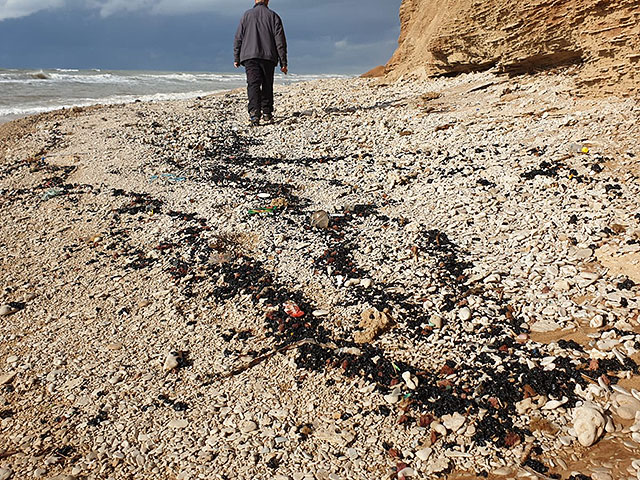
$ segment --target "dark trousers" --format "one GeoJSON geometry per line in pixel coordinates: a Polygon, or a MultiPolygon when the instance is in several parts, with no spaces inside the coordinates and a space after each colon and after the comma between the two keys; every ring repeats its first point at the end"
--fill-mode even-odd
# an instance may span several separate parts
{"type": "Polygon", "coordinates": [[[248,109],[250,115],[258,118],[262,114],[272,114],[273,110],[273,91],[274,73],[276,65],[268,60],[256,59],[249,59],[244,62],[247,77],[248,109]]]}

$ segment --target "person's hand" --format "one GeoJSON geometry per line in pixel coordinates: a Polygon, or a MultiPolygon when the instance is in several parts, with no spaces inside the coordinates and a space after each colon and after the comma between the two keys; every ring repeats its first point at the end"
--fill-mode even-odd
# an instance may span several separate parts
{"type": "Polygon", "coordinates": [[[286,75],[288,72],[288,68],[287,66],[283,66],[282,68],[281,66],[281,71],[286,75]]]}
{"type": "Polygon", "coordinates": [[[239,68],[240,64],[238,62],[234,62],[234,66],[235,68],[239,68]]]}

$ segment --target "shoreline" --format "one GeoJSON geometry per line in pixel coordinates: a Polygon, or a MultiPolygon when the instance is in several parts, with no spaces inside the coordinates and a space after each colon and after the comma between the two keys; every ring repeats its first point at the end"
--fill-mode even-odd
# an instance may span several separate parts
{"type": "Polygon", "coordinates": [[[232,474],[244,478],[453,478],[537,478],[578,472],[603,479],[629,477],[638,443],[632,429],[640,404],[632,389],[639,388],[640,336],[640,202],[636,148],[640,111],[638,100],[574,98],[571,77],[546,74],[511,79],[480,72],[447,79],[385,84],[383,80],[328,79],[276,87],[276,123],[253,129],[246,126],[244,92],[236,90],[190,100],[98,106],[42,114],[0,125],[0,206],[7,215],[1,231],[0,304],[16,311],[4,316],[0,339],[1,435],[8,440],[0,468],[18,478],[70,475],[79,478],[216,478],[232,474]],[[589,400],[609,426],[595,424],[598,441],[586,448],[575,438],[574,411],[589,400]],[[328,213],[329,228],[315,228],[310,217],[319,210],[328,213]],[[295,302],[305,315],[292,317],[282,305],[295,302]]]}
{"type": "MultiPolygon", "coordinates": [[[[34,114],[57,110],[98,105],[136,103],[140,101],[159,101],[186,100],[243,87],[245,83],[244,73],[235,72],[187,72],[91,70],[0,70],[0,82],[5,90],[5,95],[0,95],[0,123],[34,114]]],[[[347,78],[343,75],[333,74],[318,75],[300,74],[293,74],[289,76],[278,75],[275,83],[285,85],[295,82],[306,81],[317,78],[347,78]]]]}

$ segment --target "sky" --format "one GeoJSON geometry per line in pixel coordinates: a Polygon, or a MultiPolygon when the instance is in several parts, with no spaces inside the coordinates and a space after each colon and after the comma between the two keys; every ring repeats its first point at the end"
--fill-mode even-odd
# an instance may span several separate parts
{"type": "MultiPolygon", "coordinates": [[[[253,0],[0,0],[0,68],[89,68],[135,70],[207,71],[223,72],[233,71],[233,37],[243,11],[253,6],[253,0]]],[[[289,66],[292,73],[340,73],[357,74],[386,63],[396,48],[399,31],[398,13],[401,0],[271,0],[269,7],[282,17],[289,44],[289,66]]]]}

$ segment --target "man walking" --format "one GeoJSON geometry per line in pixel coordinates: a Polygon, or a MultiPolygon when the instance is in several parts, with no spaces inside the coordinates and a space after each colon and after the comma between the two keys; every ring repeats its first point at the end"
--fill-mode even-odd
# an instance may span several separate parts
{"type": "Polygon", "coordinates": [[[287,74],[287,43],[281,19],[277,14],[268,8],[269,0],[256,0],[253,8],[244,13],[235,36],[234,47],[234,65],[237,69],[241,64],[245,67],[247,79],[247,89],[249,102],[248,107],[251,125],[255,126],[259,125],[261,116],[264,122],[269,123],[273,121],[273,85],[275,68],[279,61],[282,73],[287,74]]]}

